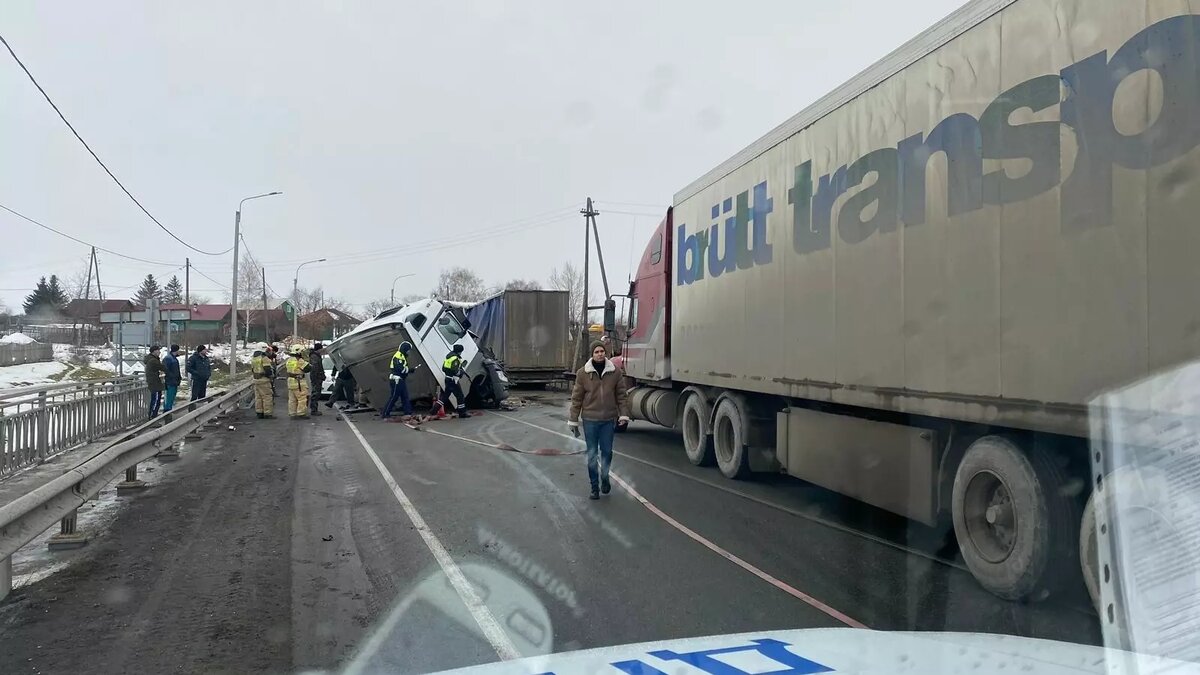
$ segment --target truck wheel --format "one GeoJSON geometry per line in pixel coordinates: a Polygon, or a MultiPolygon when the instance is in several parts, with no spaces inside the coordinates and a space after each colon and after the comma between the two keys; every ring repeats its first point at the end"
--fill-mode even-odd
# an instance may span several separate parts
{"type": "Polygon", "coordinates": [[[713,424],[713,441],[716,463],[723,474],[730,479],[744,479],[749,477],[750,473],[747,447],[744,440],[744,423],[741,411],[733,400],[727,398],[720,401],[717,407],[713,424]]]}
{"type": "Polygon", "coordinates": [[[682,412],[682,429],[684,448],[689,461],[697,466],[711,466],[714,462],[713,438],[708,429],[708,421],[710,417],[710,410],[706,401],[698,394],[694,394],[687,397],[682,412]]]}
{"type": "Polygon", "coordinates": [[[952,494],[951,513],[958,544],[966,565],[982,586],[1002,598],[1014,600],[1043,594],[1043,590],[1056,581],[1056,570],[1059,560],[1072,558],[1077,521],[1071,522],[1078,509],[1061,497],[1066,478],[1049,456],[1036,449],[1029,456],[1003,436],[986,436],[975,441],[966,452],[956,472],[952,494]],[[1064,542],[1069,543],[1066,554],[1059,550],[1064,542]]]}

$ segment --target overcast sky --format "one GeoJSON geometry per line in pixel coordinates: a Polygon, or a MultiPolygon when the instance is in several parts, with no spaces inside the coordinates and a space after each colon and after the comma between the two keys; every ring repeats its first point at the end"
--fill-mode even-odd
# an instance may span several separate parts
{"type": "MultiPolygon", "coordinates": [[[[514,277],[545,281],[553,266],[582,260],[582,201],[595,197],[610,280],[623,292],[630,265],[676,191],[962,4],[957,0],[762,1],[749,3],[617,1],[275,2],[47,2],[7,0],[0,6],[0,31],[99,156],[158,219],[199,250],[222,251],[231,247],[234,212],[241,197],[279,189],[285,195],[249,202],[243,213],[244,235],[254,256],[265,263],[270,287],[288,293],[297,262],[326,256],[329,262],[305,267],[299,281],[360,305],[387,295],[395,275],[414,273],[397,284],[397,295],[428,292],[442,268],[464,264],[496,285],[514,277]]],[[[9,57],[0,52],[1,204],[93,244],[166,265],[147,265],[100,252],[100,273],[107,297],[130,297],[147,271],[168,279],[189,255],[197,270],[191,288],[220,302],[231,279],[231,255],[208,256],[189,251],[155,226],[104,174],[9,57]]],[[[88,249],[0,211],[0,301],[16,309],[41,274],[67,276],[86,267],[88,249]]]]}

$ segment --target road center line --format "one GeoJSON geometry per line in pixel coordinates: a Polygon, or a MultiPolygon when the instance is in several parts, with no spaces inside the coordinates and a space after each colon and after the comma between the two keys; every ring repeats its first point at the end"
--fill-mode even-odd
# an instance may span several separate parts
{"type": "MultiPolygon", "coordinates": [[[[702,545],[770,584],[848,626],[858,628],[868,628],[864,624],[774,577],[728,551],[674,519],[645,498],[615,472],[611,472],[612,477],[618,485],[652,513],[668,524],[702,545]]],[[[554,434],[570,439],[570,435],[500,413],[493,414],[554,434]]]]}
{"type": "MultiPolygon", "coordinates": [[[[865,532],[854,529],[836,522],[776,503],[766,499],[742,492],[734,488],[714,483],[666,466],[614,449],[614,454],[659,470],[782,512],[834,530],[845,534],[867,540],[903,553],[921,558],[970,574],[965,565],[865,532]]],[[[492,413],[506,419],[566,437],[567,435],[530,422],[498,413],[492,413]]]]}
{"type": "Polygon", "coordinates": [[[420,535],[489,643],[502,660],[520,659],[520,654],[489,608],[484,604],[472,585],[454,561],[444,546],[432,531],[369,443],[349,418],[344,419],[376,467],[420,535]]]}

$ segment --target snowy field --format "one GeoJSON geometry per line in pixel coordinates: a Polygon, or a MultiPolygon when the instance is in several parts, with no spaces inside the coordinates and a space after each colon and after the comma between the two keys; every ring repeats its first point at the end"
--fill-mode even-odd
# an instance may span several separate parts
{"type": "MultiPolygon", "coordinates": [[[[112,361],[112,357],[118,350],[114,347],[75,346],[68,344],[55,343],[53,347],[54,361],[0,367],[0,389],[39,385],[75,379],[88,379],[118,374],[118,368],[112,361]]],[[[138,374],[144,372],[143,360],[148,352],[144,347],[128,347],[123,350],[123,375],[138,374]]],[[[230,344],[217,344],[210,347],[209,355],[213,362],[227,363],[230,353],[230,344]]],[[[248,364],[253,353],[253,347],[243,348],[239,346],[237,352],[239,364],[248,364]]],[[[182,372],[187,354],[180,353],[182,372]]],[[[164,350],[159,356],[165,356],[164,350]]]]}

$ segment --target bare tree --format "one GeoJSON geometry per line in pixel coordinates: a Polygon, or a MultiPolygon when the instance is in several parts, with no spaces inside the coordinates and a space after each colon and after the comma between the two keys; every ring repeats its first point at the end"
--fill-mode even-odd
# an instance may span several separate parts
{"type": "MultiPolygon", "coordinates": [[[[240,308],[261,308],[263,287],[262,280],[262,269],[259,264],[247,255],[243,255],[238,268],[238,303],[240,308]]],[[[230,300],[230,293],[226,292],[226,298],[230,300]]]]}
{"type": "Polygon", "coordinates": [[[569,291],[569,303],[572,321],[576,321],[582,310],[584,287],[584,277],[582,271],[571,262],[565,262],[561,268],[557,267],[552,270],[549,277],[549,285],[555,289],[569,291]]]}
{"type": "Polygon", "coordinates": [[[321,309],[335,309],[346,313],[352,306],[342,299],[335,296],[327,296],[322,287],[318,286],[310,289],[302,287],[297,288],[293,302],[298,312],[302,315],[321,309]]]}
{"type": "Polygon", "coordinates": [[[480,277],[470,270],[463,267],[455,267],[441,272],[437,286],[432,290],[432,294],[438,299],[468,302],[473,302],[481,300],[488,296],[488,288],[480,277]]]}
{"type": "MultiPolygon", "coordinates": [[[[94,289],[89,292],[88,287],[90,278],[89,273],[91,265],[90,256],[82,268],[77,270],[64,280],[63,287],[69,299],[81,299],[87,296],[93,299],[98,299],[97,294],[94,289]]],[[[92,279],[91,283],[96,283],[92,279]]]]}
{"type": "Polygon", "coordinates": [[[193,292],[190,295],[190,301],[192,305],[206,305],[212,303],[212,298],[208,296],[193,292]]]}
{"type": "Polygon", "coordinates": [[[379,313],[394,306],[390,299],[391,298],[381,298],[369,302],[364,306],[363,313],[369,318],[376,316],[379,313]]]}
{"type": "Polygon", "coordinates": [[[505,285],[504,290],[525,290],[529,291],[534,290],[539,290],[543,287],[541,283],[535,280],[515,279],[508,281],[505,285]]]}

